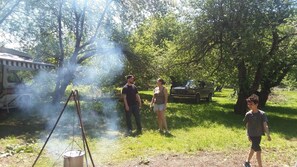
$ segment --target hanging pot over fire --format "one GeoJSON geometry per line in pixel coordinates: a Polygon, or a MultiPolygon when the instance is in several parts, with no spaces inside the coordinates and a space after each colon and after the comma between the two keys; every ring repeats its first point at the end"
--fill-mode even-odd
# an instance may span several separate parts
{"type": "Polygon", "coordinates": [[[83,167],[83,158],[85,157],[83,157],[85,153],[83,151],[77,150],[75,151],[68,151],[63,154],[64,158],[64,167],[83,167]]]}

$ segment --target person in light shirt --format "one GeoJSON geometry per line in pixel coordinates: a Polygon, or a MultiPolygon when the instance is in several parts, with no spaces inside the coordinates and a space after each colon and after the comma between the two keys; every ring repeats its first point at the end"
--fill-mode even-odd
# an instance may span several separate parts
{"type": "Polygon", "coordinates": [[[157,115],[157,120],[160,134],[161,133],[170,134],[170,132],[168,130],[165,113],[167,107],[168,97],[168,92],[166,88],[164,86],[165,82],[163,79],[159,78],[157,81],[157,86],[153,91],[153,95],[151,103],[151,106],[156,113],[157,115]]]}

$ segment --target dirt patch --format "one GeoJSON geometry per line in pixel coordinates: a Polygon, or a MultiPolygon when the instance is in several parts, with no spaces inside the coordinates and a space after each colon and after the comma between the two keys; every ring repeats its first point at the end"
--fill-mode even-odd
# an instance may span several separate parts
{"type": "MultiPolygon", "coordinates": [[[[155,156],[143,158],[138,158],[131,160],[126,161],[118,164],[102,164],[98,165],[95,160],[96,166],[107,167],[226,167],[224,166],[233,167],[237,167],[242,166],[247,152],[245,151],[236,151],[232,153],[216,152],[208,152],[202,151],[195,154],[162,154],[155,156]]],[[[5,157],[0,158],[1,164],[0,162],[0,167],[8,167],[21,166],[28,167],[32,165],[36,157],[32,154],[18,154],[13,156],[5,157]]],[[[268,167],[297,167],[293,164],[287,165],[289,164],[280,164],[274,159],[266,159],[264,155],[268,152],[263,152],[264,156],[263,159],[263,166],[268,167]]],[[[255,156],[254,156],[251,163],[253,167],[258,167],[257,162],[255,156]]]]}
{"type": "Polygon", "coordinates": [[[287,101],[287,97],[286,96],[281,94],[271,93],[268,98],[268,101],[270,101],[274,103],[279,103],[286,102],[287,101]]]}
{"type": "Polygon", "coordinates": [[[6,156],[0,157],[0,167],[20,167],[20,166],[24,167],[28,167],[32,166],[33,163],[36,157],[36,155],[35,154],[27,153],[19,153],[21,154],[16,154],[12,156],[6,156]]]}
{"type": "MultiPolygon", "coordinates": [[[[140,158],[136,160],[131,160],[120,164],[114,165],[106,165],[109,167],[136,167],[134,166],[141,167],[158,167],[162,166],[171,167],[183,166],[190,167],[226,167],[224,166],[234,167],[243,166],[243,163],[246,157],[246,151],[241,152],[228,153],[216,152],[200,152],[196,154],[190,154],[192,155],[184,154],[162,154],[157,156],[146,158],[140,158]]],[[[283,164],[275,164],[274,160],[266,160],[264,157],[263,164],[265,166],[271,167],[288,166],[283,164]]],[[[251,163],[254,167],[258,166],[256,159],[254,154],[254,156],[251,163]]]]}

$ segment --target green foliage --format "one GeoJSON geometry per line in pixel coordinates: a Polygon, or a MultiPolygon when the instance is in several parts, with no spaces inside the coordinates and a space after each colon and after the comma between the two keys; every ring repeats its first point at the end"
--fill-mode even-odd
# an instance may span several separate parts
{"type": "Polygon", "coordinates": [[[10,156],[18,153],[33,153],[34,151],[34,145],[30,144],[27,144],[23,145],[10,145],[6,146],[5,151],[6,154],[7,152],[10,156]]]}
{"type": "Polygon", "coordinates": [[[288,58],[294,55],[286,50],[288,43],[291,39],[284,41],[278,40],[285,45],[279,46],[279,50],[275,50],[274,45],[278,45],[278,43],[273,43],[273,38],[290,36],[294,36],[291,28],[291,23],[287,21],[293,14],[292,6],[289,1],[280,2],[280,1],[226,1],[202,1],[194,2],[193,0],[192,7],[194,10],[201,11],[199,14],[191,17],[194,22],[190,27],[194,27],[191,33],[187,32],[188,36],[184,47],[186,52],[192,52],[193,62],[195,60],[203,64],[207,63],[205,71],[210,71],[215,74],[216,78],[222,82],[227,82],[236,83],[234,79],[237,74],[236,67],[240,61],[244,61],[247,71],[247,85],[253,84],[254,75],[258,67],[258,63],[263,63],[267,68],[266,72],[272,71],[268,67],[276,67],[275,61],[280,61],[278,54],[282,55],[282,61],[291,62],[288,58]],[[279,33],[277,37],[272,35],[275,31],[279,33]],[[227,75],[227,77],[219,77],[227,75]]]}
{"type": "Polygon", "coordinates": [[[296,66],[293,67],[293,68],[284,79],[282,83],[286,86],[285,87],[289,89],[289,90],[293,90],[297,88],[297,73],[296,66]]]}
{"type": "Polygon", "coordinates": [[[169,14],[163,17],[154,16],[150,18],[143,23],[133,32],[129,38],[129,44],[134,55],[134,57],[128,58],[128,60],[126,68],[126,72],[135,74],[137,78],[141,78],[137,82],[137,84],[142,85],[148,88],[148,83],[151,79],[155,79],[159,77],[168,77],[172,72],[173,68],[170,68],[173,63],[175,63],[174,56],[175,51],[174,47],[177,45],[173,42],[180,32],[180,26],[181,26],[178,22],[177,17],[173,14],[169,14]]]}
{"type": "MultiPolygon", "coordinates": [[[[242,89],[247,94],[263,88],[269,90],[273,87],[278,85],[296,62],[296,7],[293,1],[276,1],[272,0],[264,1],[244,1],[238,0],[232,1],[216,0],[183,1],[176,3],[169,1],[112,1],[110,6],[104,1],[77,1],[73,0],[59,1],[42,0],[40,4],[32,0],[24,1],[15,0],[10,2],[1,2],[0,21],[7,12],[12,12],[1,26],[1,30],[16,37],[13,41],[9,36],[5,36],[3,44],[17,41],[21,46],[22,50],[26,51],[35,56],[36,59],[56,64],[60,67],[78,63],[84,66],[90,66],[93,60],[89,57],[103,55],[108,56],[108,53],[97,51],[105,48],[101,39],[115,41],[122,49],[125,56],[125,71],[119,75],[105,80],[104,86],[109,85],[114,78],[119,83],[125,81],[122,75],[135,74],[137,78],[137,84],[144,89],[150,87],[150,81],[162,77],[169,81],[170,76],[174,76],[177,80],[196,79],[215,81],[219,85],[230,85],[242,89]],[[9,10],[14,4],[18,4],[13,10],[9,10]],[[239,76],[244,71],[245,76],[239,76]]],[[[67,74],[59,74],[58,80],[56,88],[57,92],[63,92],[67,86],[72,80],[75,69],[70,68],[67,74]]],[[[288,85],[292,85],[291,79],[286,79],[288,85]]]]}

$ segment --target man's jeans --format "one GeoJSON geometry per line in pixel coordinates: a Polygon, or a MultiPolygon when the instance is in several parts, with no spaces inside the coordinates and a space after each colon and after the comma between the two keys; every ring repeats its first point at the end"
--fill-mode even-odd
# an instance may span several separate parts
{"type": "Polygon", "coordinates": [[[129,111],[125,111],[126,113],[126,117],[127,129],[128,131],[132,131],[132,126],[131,117],[132,113],[134,115],[137,127],[137,131],[140,132],[142,131],[141,122],[141,116],[140,112],[139,107],[138,105],[132,105],[134,106],[129,106],[129,111]]]}

